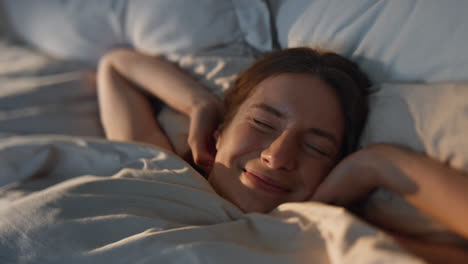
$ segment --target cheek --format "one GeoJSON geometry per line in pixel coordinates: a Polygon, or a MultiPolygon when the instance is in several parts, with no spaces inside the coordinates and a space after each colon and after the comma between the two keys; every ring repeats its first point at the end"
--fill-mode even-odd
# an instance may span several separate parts
{"type": "Polygon", "coordinates": [[[261,137],[246,124],[241,124],[226,130],[219,138],[218,147],[217,158],[221,159],[225,162],[232,163],[236,159],[242,156],[256,152],[262,150],[263,141],[261,137]]]}

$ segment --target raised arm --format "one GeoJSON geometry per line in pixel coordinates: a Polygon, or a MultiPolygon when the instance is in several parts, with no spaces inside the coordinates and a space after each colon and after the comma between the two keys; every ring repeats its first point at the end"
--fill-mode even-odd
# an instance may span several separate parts
{"type": "Polygon", "coordinates": [[[378,144],[370,146],[351,155],[340,163],[331,173],[318,188],[313,198],[315,200],[340,204],[346,204],[366,194],[374,188],[379,187],[387,188],[402,196],[407,201],[455,232],[468,239],[468,199],[468,173],[454,169],[440,162],[405,148],[386,144],[378,144]]]}
{"type": "Polygon", "coordinates": [[[188,75],[172,64],[159,57],[150,56],[127,49],[117,49],[104,56],[100,63],[98,71],[98,92],[101,111],[101,117],[107,136],[112,139],[121,140],[135,140],[153,144],[173,150],[171,145],[167,138],[161,130],[153,114],[152,108],[145,98],[144,93],[158,98],[174,109],[190,117],[189,145],[194,153],[194,161],[202,163],[210,159],[207,148],[209,130],[215,130],[222,108],[220,100],[188,75]]]}

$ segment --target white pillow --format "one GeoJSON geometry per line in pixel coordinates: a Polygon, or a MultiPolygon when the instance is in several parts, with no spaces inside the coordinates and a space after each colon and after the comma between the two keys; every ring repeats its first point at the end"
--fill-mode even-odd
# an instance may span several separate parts
{"type": "Polygon", "coordinates": [[[133,0],[128,3],[125,22],[125,31],[126,37],[137,49],[151,53],[175,53],[194,54],[209,48],[236,45],[240,49],[231,54],[224,55],[237,55],[244,54],[244,44],[247,43],[256,49],[263,51],[271,50],[271,31],[269,21],[269,12],[266,4],[262,1],[240,0],[227,1],[211,0],[159,0],[156,5],[154,0],[133,0]]]}
{"type": "Polygon", "coordinates": [[[169,53],[192,54],[219,48],[230,51],[229,55],[242,55],[251,54],[255,51],[271,50],[271,33],[269,11],[266,4],[262,1],[238,0],[227,1],[211,0],[155,0],[105,0],[93,1],[71,0],[52,0],[30,1],[4,0],[5,11],[15,32],[26,41],[54,55],[70,59],[76,59],[95,64],[106,51],[117,46],[132,46],[141,51],[153,54],[165,54],[169,53]]]}
{"type": "Polygon", "coordinates": [[[451,0],[447,1],[433,0],[418,1],[408,0],[377,1],[373,0],[282,0],[270,0],[275,18],[279,41],[282,47],[308,46],[334,50],[357,61],[375,82],[426,82],[464,80],[468,79],[468,53],[466,49],[468,41],[468,18],[466,14],[468,10],[468,1],[462,0],[451,0]]]}
{"type": "MultiPolygon", "coordinates": [[[[361,145],[366,146],[373,143],[392,143],[406,146],[416,151],[424,153],[453,167],[468,171],[468,141],[466,136],[468,129],[468,82],[448,82],[444,83],[424,84],[383,84],[378,92],[370,96],[370,116],[361,140],[361,145]]],[[[442,227],[420,213],[401,198],[390,192],[383,190],[379,190],[371,197],[366,210],[369,217],[394,230],[398,230],[415,235],[420,235],[432,240],[451,241],[453,237],[442,227]]]]}
{"type": "Polygon", "coordinates": [[[97,1],[59,0],[26,1],[4,0],[3,5],[11,27],[18,37],[30,44],[54,56],[69,59],[73,59],[96,64],[101,55],[112,47],[126,44],[125,40],[119,35],[121,26],[119,25],[125,6],[123,2],[103,0],[97,1]],[[81,25],[77,22],[86,21],[81,25]]]}
{"type": "Polygon", "coordinates": [[[468,82],[447,82],[443,83],[423,84],[382,84],[378,92],[370,96],[370,116],[361,140],[362,145],[380,142],[386,142],[404,145],[442,161],[456,168],[468,170],[468,141],[466,136],[468,129],[468,82]]]}

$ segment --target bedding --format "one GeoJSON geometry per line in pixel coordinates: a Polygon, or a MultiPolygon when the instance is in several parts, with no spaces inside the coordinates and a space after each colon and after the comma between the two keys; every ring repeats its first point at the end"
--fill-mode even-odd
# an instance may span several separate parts
{"type": "Polygon", "coordinates": [[[64,134],[82,136],[103,136],[102,130],[98,118],[98,109],[95,90],[87,88],[84,82],[85,73],[87,69],[80,64],[73,62],[55,59],[33,50],[13,40],[0,37],[0,134],[64,134]]]}
{"type": "MultiPolygon", "coordinates": [[[[74,61],[55,58],[25,45],[15,40],[0,36],[0,134],[60,134],[82,136],[104,137],[99,118],[96,94],[93,81],[88,80],[89,73],[93,70],[88,65],[74,61]]],[[[202,83],[215,94],[221,97],[230,86],[238,73],[247,67],[254,60],[254,56],[236,56],[220,55],[221,48],[213,52],[205,52],[201,55],[179,55],[173,54],[167,55],[167,59],[176,64],[202,83]]],[[[189,150],[186,141],[188,129],[188,119],[183,115],[164,106],[158,116],[160,123],[173,142],[178,153],[185,153],[189,150]]]]}
{"type": "Polygon", "coordinates": [[[404,252],[384,233],[359,220],[342,208],[315,203],[293,203],[283,204],[269,214],[244,214],[231,204],[218,196],[203,177],[177,157],[163,152],[159,149],[146,145],[62,136],[18,136],[0,139],[0,176],[3,186],[0,190],[0,260],[4,263],[225,263],[357,263],[423,263],[416,258],[404,252]]]}
{"type": "Polygon", "coordinates": [[[468,82],[444,82],[428,84],[402,84],[386,83],[379,85],[378,91],[370,96],[370,116],[361,140],[362,146],[383,141],[401,145],[405,145],[417,151],[426,153],[430,156],[455,168],[468,170],[468,142],[464,139],[468,128],[468,105],[466,99],[468,95],[468,82]]]}
{"type": "MultiPolygon", "coordinates": [[[[465,30],[467,21],[462,14],[466,3],[460,0],[441,3],[434,0],[425,5],[412,1],[369,1],[269,0],[275,27],[271,36],[270,15],[264,1],[204,1],[197,7],[190,1],[159,1],[164,8],[160,9],[143,1],[128,1],[107,0],[95,2],[71,1],[24,1],[2,0],[18,20],[11,23],[17,34],[39,51],[16,40],[0,35],[0,182],[0,246],[0,262],[39,263],[127,262],[208,263],[250,262],[259,263],[377,263],[423,263],[401,249],[382,231],[359,220],[342,208],[309,202],[284,204],[269,215],[242,214],[230,204],[215,195],[203,179],[177,158],[145,145],[98,140],[103,134],[99,121],[94,88],[85,84],[87,75],[102,53],[115,46],[129,46],[150,54],[163,52],[166,57],[194,76],[220,97],[238,73],[246,67],[258,53],[272,49],[275,28],[282,47],[303,46],[329,48],[351,57],[367,70],[376,83],[386,82],[373,97],[370,121],[362,142],[363,146],[375,142],[401,143],[462,168],[467,165],[462,137],[466,116],[464,83],[427,83],[437,81],[466,81],[468,60],[461,52],[468,37],[465,30]],[[182,11],[203,10],[203,20],[189,16],[179,24],[168,23],[182,4],[182,11]],[[219,28],[205,27],[214,21],[224,21],[219,28]],[[442,123],[431,122],[434,115],[441,116],[442,123]],[[163,199],[157,194],[165,191],[170,199],[163,199]],[[56,134],[49,136],[31,136],[31,134],[56,134]],[[182,199],[200,195],[203,199],[182,199]],[[127,14],[141,19],[125,19],[127,14]],[[171,170],[161,170],[162,166],[169,166],[171,170]],[[177,191],[167,194],[166,188],[177,191]],[[93,188],[105,189],[102,193],[93,188]]],[[[379,190],[367,205],[367,213],[396,229],[438,241],[453,241],[454,237],[390,193],[379,190]]],[[[187,118],[166,108],[157,116],[178,149],[186,151],[187,118]]]]}
{"type": "Polygon", "coordinates": [[[359,63],[375,83],[390,82],[423,82],[462,81],[467,79],[468,73],[468,53],[464,52],[468,38],[466,11],[468,7],[468,2],[463,0],[440,1],[436,0],[419,1],[415,0],[394,0],[390,1],[360,0],[343,1],[337,0],[268,0],[271,4],[279,42],[282,48],[301,46],[306,46],[332,50],[349,57],[359,63]]]}
{"type": "Polygon", "coordinates": [[[82,61],[90,65],[96,65],[98,60],[106,51],[118,46],[131,47],[148,54],[168,54],[189,55],[222,49],[222,55],[250,55],[270,50],[272,46],[269,11],[264,1],[237,0],[229,1],[205,0],[194,1],[188,0],[162,0],[156,2],[151,0],[103,0],[99,1],[61,0],[26,1],[2,0],[10,25],[19,37],[54,56],[82,61]]]}

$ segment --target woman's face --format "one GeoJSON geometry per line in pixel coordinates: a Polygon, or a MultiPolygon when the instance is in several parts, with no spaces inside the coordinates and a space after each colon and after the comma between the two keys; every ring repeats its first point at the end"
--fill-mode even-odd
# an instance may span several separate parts
{"type": "Polygon", "coordinates": [[[246,212],[269,212],[281,203],[307,200],[313,193],[318,185],[336,163],[343,137],[344,119],[339,101],[332,88],[315,76],[308,74],[291,74],[287,73],[268,78],[260,83],[250,97],[245,100],[229,125],[218,136],[216,145],[217,151],[214,166],[209,177],[209,181],[218,193],[235,204],[246,212]]]}

